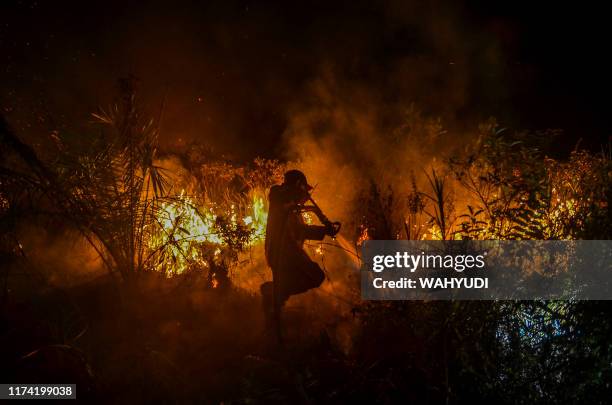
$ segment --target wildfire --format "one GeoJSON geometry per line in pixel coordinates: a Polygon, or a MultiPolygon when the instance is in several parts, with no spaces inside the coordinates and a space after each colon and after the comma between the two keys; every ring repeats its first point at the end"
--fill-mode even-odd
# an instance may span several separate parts
{"type": "Polygon", "coordinates": [[[228,207],[220,207],[216,204],[200,205],[183,191],[177,197],[162,203],[157,211],[155,218],[157,223],[153,224],[148,246],[152,254],[159,256],[154,266],[155,270],[164,273],[169,277],[183,273],[191,269],[210,267],[211,261],[222,258],[224,250],[228,248],[228,237],[223,231],[236,234],[243,238],[247,246],[253,246],[264,241],[267,216],[264,200],[261,196],[254,194],[246,206],[240,209],[233,203],[228,207]]]}
{"type": "Polygon", "coordinates": [[[362,246],[364,241],[370,239],[370,236],[368,232],[368,227],[366,226],[362,226],[361,232],[357,240],[356,245],[358,246],[362,246]]]}

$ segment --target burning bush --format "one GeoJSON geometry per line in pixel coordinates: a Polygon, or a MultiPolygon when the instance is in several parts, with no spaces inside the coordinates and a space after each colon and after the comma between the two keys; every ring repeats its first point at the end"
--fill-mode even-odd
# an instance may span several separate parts
{"type": "Polygon", "coordinates": [[[216,286],[220,279],[227,279],[228,269],[236,263],[240,252],[263,241],[267,216],[265,190],[283,173],[279,162],[257,159],[248,167],[235,166],[227,162],[213,161],[201,164],[195,171],[180,179],[165,166],[157,147],[157,122],[142,118],[131,81],[123,81],[120,101],[107,110],[93,115],[105,130],[86,150],[75,151],[55,136],[56,153],[48,163],[42,161],[32,149],[12,134],[8,128],[3,128],[3,140],[9,143],[26,164],[20,172],[11,167],[4,175],[2,195],[7,212],[20,206],[20,197],[37,201],[29,207],[36,212],[45,209],[47,215],[62,218],[76,228],[98,253],[111,274],[117,271],[128,281],[147,271],[157,271],[167,276],[178,275],[188,271],[208,271],[211,284],[216,286]],[[15,193],[13,203],[8,199],[15,193]]]}

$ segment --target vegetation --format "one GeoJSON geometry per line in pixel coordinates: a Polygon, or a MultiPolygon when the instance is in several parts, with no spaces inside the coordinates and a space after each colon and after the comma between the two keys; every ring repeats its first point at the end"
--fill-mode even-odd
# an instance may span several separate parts
{"type": "MultiPolygon", "coordinates": [[[[259,159],[247,165],[213,159],[196,146],[179,157],[162,154],[158,145],[158,120],[143,119],[131,81],[123,81],[117,105],[93,115],[104,130],[83,145],[67,143],[54,134],[44,154],[21,140],[4,121],[0,122],[0,235],[2,314],[0,361],[9,365],[1,375],[6,382],[18,377],[68,377],[85,387],[84,393],[124,401],[199,399],[213,404],[222,401],[235,403],[308,401],[343,402],[352,401],[462,403],[478,398],[501,403],[606,403],[612,395],[612,307],[606,302],[359,302],[344,310],[351,316],[350,344],[342,344],[327,327],[315,328],[313,318],[290,316],[287,328],[296,330],[283,350],[266,348],[258,296],[232,286],[233,273],[240,273],[253,247],[261,246],[266,222],[265,192],[284,173],[283,163],[259,159]],[[86,241],[110,275],[89,283],[65,287],[51,281],[31,262],[21,241],[25,226],[54,229],[56,234],[86,241]],[[160,163],[165,159],[177,159],[187,176],[160,163]]],[[[358,244],[364,239],[610,239],[612,228],[610,208],[612,165],[610,150],[597,154],[577,149],[565,160],[548,159],[544,142],[551,134],[511,133],[490,122],[483,126],[464,151],[438,165],[410,175],[410,184],[383,184],[371,178],[354,203],[352,241],[358,244]]],[[[443,134],[438,120],[433,132],[443,134]]]]}
{"type": "MultiPolygon", "coordinates": [[[[435,402],[455,403],[477,398],[503,403],[606,403],[612,392],[612,345],[609,341],[611,305],[606,301],[521,301],[513,302],[375,302],[364,305],[360,312],[364,320],[362,335],[363,353],[367,353],[381,341],[388,342],[401,338],[402,346],[397,348],[387,345],[373,357],[400,362],[386,371],[393,377],[389,384],[399,387],[408,375],[416,375],[428,388],[426,398],[435,402]]],[[[405,217],[394,217],[389,210],[392,204],[380,204],[394,197],[392,188],[382,200],[377,187],[373,187],[369,201],[375,201],[369,224],[375,224],[377,218],[398,218],[397,222],[384,224],[389,229],[399,230],[404,225],[408,239],[536,239],[610,239],[612,226],[610,207],[612,164],[609,151],[596,154],[575,149],[565,162],[545,157],[541,142],[543,134],[510,134],[490,124],[480,128],[481,132],[464,156],[448,160],[443,168],[426,173],[425,191],[418,191],[414,181],[406,202],[405,217]],[[460,212],[455,196],[459,193],[470,196],[464,212],[460,212]],[[424,227],[429,235],[420,232],[424,227]]]]}

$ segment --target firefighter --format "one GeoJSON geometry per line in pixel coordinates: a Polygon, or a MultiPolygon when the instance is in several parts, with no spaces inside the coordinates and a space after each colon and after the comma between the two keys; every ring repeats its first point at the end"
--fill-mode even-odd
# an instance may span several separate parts
{"type": "Polygon", "coordinates": [[[320,286],[324,280],[325,276],[319,265],[311,260],[303,248],[304,240],[321,240],[327,235],[334,237],[339,232],[339,223],[332,223],[324,216],[316,205],[303,206],[310,198],[311,188],[303,172],[296,170],[289,170],[284,175],[284,184],[272,186],[269,193],[269,209],[266,229],[265,248],[266,260],[272,271],[273,281],[264,283],[260,287],[266,319],[269,326],[276,327],[277,337],[280,341],[280,312],[283,306],[290,296],[302,293],[320,286]],[[309,225],[305,223],[302,214],[305,210],[313,211],[324,225],[309,225]]]}

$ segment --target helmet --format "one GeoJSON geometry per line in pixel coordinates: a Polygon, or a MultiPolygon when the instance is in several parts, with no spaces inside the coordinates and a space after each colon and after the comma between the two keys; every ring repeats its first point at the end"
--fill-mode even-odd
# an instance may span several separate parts
{"type": "Polygon", "coordinates": [[[296,186],[298,183],[302,183],[306,188],[309,191],[314,188],[308,184],[306,177],[302,171],[296,170],[290,170],[284,173],[284,183],[290,186],[296,186]]]}

